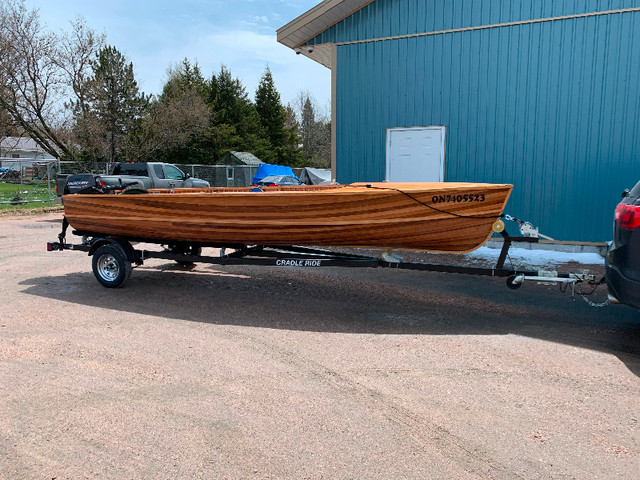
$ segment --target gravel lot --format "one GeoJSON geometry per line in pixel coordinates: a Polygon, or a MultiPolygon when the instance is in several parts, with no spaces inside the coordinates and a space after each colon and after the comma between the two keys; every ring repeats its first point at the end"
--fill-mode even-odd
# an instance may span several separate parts
{"type": "Polygon", "coordinates": [[[104,289],[94,279],[89,258],[81,252],[45,252],[45,242],[55,240],[60,229],[61,213],[36,216],[0,218],[0,449],[0,479],[246,479],[635,479],[640,463],[640,314],[624,306],[595,309],[549,286],[526,285],[518,291],[507,290],[502,279],[383,269],[309,269],[199,265],[188,271],[161,260],[146,261],[123,289],[104,289]]]}

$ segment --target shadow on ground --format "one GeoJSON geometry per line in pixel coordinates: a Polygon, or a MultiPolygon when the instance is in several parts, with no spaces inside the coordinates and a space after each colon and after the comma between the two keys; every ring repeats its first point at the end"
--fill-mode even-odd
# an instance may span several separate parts
{"type": "MultiPolygon", "coordinates": [[[[618,356],[636,375],[640,376],[640,313],[625,306],[590,307],[579,297],[572,301],[570,293],[560,293],[556,287],[527,284],[517,291],[507,290],[503,279],[460,275],[364,268],[358,269],[324,268],[316,270],[268,267],[199,265],[190,271],[170,264],[156,264],[135,269],[127,285],[119,290],[100,287],[91,272],[31,278],[21,283],[27,294],[111,310],[114,316],[125,322],[128,314],[141,314],[187,321],[266,328],[362,334],[465,335],[519,335],[607,352],[618,356]]],[[[606,295],[606,289],[602,287],[594,301],[601,301],[606,295]]]]}

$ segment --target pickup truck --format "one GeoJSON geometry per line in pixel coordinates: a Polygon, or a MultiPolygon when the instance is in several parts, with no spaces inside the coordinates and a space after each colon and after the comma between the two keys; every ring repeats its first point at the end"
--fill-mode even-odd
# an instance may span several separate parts
{"type": "Polygon", "coordinates": [[[91,175],[87,174],[73,175],[57,175],[56,190],[59,196],[68,193],[74,193],[84,190],[88,187],[98,185],[104,187],[133,187],[142,189],[163,188],[202,188],[211,186],[208,181],[192,178],[174,165],[157,162],[139,162],[135,163],[116,163],[111,175],[91,175]]]}

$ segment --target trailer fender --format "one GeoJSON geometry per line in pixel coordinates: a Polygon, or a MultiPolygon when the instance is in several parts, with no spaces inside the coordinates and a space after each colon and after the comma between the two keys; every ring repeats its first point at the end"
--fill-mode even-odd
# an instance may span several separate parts
{"type": "Polygon", "coordinates": [[[97,249],[105,245],[113,245],[119,249],[125,258],[127,258],[131,263],[142,264],[142,261],[130,242],[124,239],[112,238],[96,238],[91,244],[88,254],[89,256],[93,256],[97,249]]]}

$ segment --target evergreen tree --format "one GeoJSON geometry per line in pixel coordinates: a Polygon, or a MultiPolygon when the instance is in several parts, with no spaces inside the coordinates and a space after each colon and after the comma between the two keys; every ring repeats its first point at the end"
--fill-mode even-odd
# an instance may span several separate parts
{"type": "Polygon", "coordinates": [[[284,136],[284,126],[286,118],[286,113],[280,101],[280,96],[276,88],[269,68],[267,66],[256,91],[256,109],[260,117],[260,121],[273,147],[278,148],[283,146],[284,136]]]}
{"type": "Polygon", "coordinates": [[[315,123],[315,113],[314,108],[309,97],[307,96],[302,109],[300,132],[303,147],[307,153],[312,151],[313,136],[315,123]]]}
{"type": "Polygon", "coordinates": [[[207,86],[197,61],[193,66],[188,59],[184,58],[180,66],[168,69],[168,79],[164,86],[159,100],[166,100],[170,98],[177,98],[188,92],[199,94],[206,100],[207,94],[207,86]]]}
{"type": "Polygon", "coordinates": [[[280,100],[280,96],[275,86],[272,75],[269,68],[267,66],[256,91],[256,109],[260,118],[260,122],[265,131],[267,138],[270,142],[277,156],[277,164],[296,166],[304,166],[305,162],[303,151],[299,147],[299,138],[294,128],[285,128],[287,117],[285,109],[282,105],[280,100]]]}
{"type": "Polygon", "coordinates": [[[211,156],[206,142],[210,113],[206,102],[208,98],[208,85],[203,76],[197,62],[192,64],[186,57],[179,65],[169,68],[167,72],[168,77],[157,100],[152,102],[144,119],[139,133],[136,137],[136,145],[139,157],[150,156],[160,161],[167,161],[173,163],[209,163],[211,156]]]}
{"type": "Polygon", "coordinates": [[[271,162],[275,161],[275,155],[266,138],[255,106],[249,98],[244,87],[239,79],[234,79],[228,69],[223,65],[219,73],[213,75],[209,86],[208,102],[212,113],[211,129],[208,135],[209,143],[215,162],[223,155],[230,150],[247,151],[252,153],[265,162],[271,162]]]}
{"type": "Polygon", "coordinates": [[[96,59],[92,63],[93,77],[89,80],[90,84],[85,110],[78,122],[78,129],[84,133],[83,137],[88,140],[93,136],[99,141],[102,152],[97,151],[94,142],[92,154],[100,156],[111,162],[116,161],[124,156],[124,141],[127,135],[133,133],[149,104],[149,98],[140,92],[134,76],[133,66],[114,46],[106,46],[99,51],[96,59]]]}

